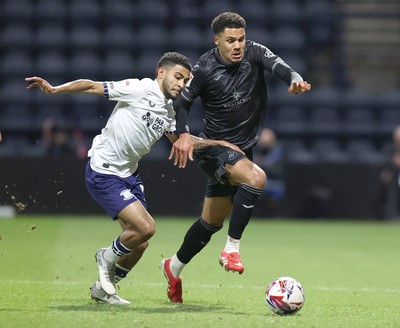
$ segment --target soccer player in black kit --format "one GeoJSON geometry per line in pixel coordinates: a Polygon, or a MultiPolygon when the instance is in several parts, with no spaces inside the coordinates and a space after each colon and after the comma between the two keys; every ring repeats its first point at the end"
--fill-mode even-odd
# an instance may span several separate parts
{"type": "Polygon", "coordinates": [[[226,147],[214,146],[194,151],[194,158],[199,167],[209,175],[201,217],[188,229],[181,246],[175,255],[162,261],[161,269],[168,283],[167,293],[170,301],[182,303],[182,282],[180,274],[184,266],[207,245],[213,234],[220,230],[226,217],[230,216],[230,220],[226,245],[220,255],[219,262],[226,271],[243,273],[244,269],[239,252],[239,245],[242,234],[251,217],[253,208],[266,183],[266,173],[252,161],[252,149],[256,144],[260,134],[267,101],[266,81],[264,75],[265,70],[279,78],[289,86],[288,93],[293,94],[302,93],[310,90],[311,86],[279,57],[263,45],[247,40],[245,35],[246,21],[236,13],[226,12],[215,17],[211,25],[216,47],[202,55],[192,70],[191,78],[174,105],[180,124],[177,128],[179,133],[183,133],[178,141],[180,148],[190,149],[188,125],[183,123],[187,122],[187,113],[196,98],[200,96],[205,116],[205,126],[201,136],[211,139],[222,139],[237,145],[244,153],[238,152],[226,147]]]}

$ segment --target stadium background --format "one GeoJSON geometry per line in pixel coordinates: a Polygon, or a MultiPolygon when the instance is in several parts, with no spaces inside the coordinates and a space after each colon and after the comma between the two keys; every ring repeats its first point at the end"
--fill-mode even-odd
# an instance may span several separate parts
{"type": "MultiPolygon", "coordinates": [[[[199,55],[213,46],[210,22],[215,15],[223,11],[237,11],[248,21],[247,37],[265,45],[282,57],[314,85],[311,93],[296,97],[289,97],[286,86],[276,79],[269,77],[269,92],[270,112],[264,125],[273,128],[286,149],[287,192],[283,216],[309,217],[379,218],[379,170],[386,160],[393,130],[400,122],[400,3],[395,0],[235,0],[202,1],[198,0],[117,0],[1,0],[0,5],[0,127],[3,137],[0,147],[0,205],[17,205],[25,213],[103,213],[87,194],[83,182],[84,158],[72,157],[49,158],[41,140],[43,122],[50,117],[75,131],[84,145],[89,148],[91,140],[104,125],[113,107],[112,103],[98,97],[77,95],[50,97],[37,92],[27,92],[24,76],[40,75],[55,84],[79,78],[98,80],[116,80],[132,77],[153,77],[155,63],[163,52],[173,50],[184,52],[194,63],[199,55]]],[[[185,171],[176,169],[165,159],[169,151],[168,141],[160,141],[140,164],[151,212],[155,214],[176,215],[197,215],[200,208],[205,177],[193,164],[185,171]]],[[[197,102],[191,113],[192,133],[201,130],[201,111],[197,102]]]]}

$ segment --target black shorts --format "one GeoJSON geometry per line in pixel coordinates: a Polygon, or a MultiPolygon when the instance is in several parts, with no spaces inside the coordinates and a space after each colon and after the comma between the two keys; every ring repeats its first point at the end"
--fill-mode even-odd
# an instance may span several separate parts
{"type": "Polygon", "coordinates": [[[229,185],[226,175],[226,170],[224,166],[226,164],[234,165],[238,161],[246,157],[252,159],[252,150],[245,151],[245,155],[228,147],[220,146],[210,146],[194,151],[194,159],[197,164],[209,177],[206,190],[205,196],[210,197],[218,197],[233,196],[236,192],[238,186],[229,185]]]}

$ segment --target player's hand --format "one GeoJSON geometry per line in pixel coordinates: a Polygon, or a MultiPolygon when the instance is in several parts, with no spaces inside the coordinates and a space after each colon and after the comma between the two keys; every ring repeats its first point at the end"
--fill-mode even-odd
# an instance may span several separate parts
{"type": "Polygon", "coordinates": [[[27,86],[27,89],[32,89],[36,87],[40,88],[44,93],[48,94],[52,94],[54,90],[53,86],[46,81],[45,79],[38,77],[29,77],[24,79],[26,80],[24,81],[30,82],[32,83],[27,86]]]}
{"type": "Polygon", "coordinates": [[[179,134],[179,138],[172,146],[169,158],[170,161],[173,157],[174,159],[174,165],[179,165],[179,168],[185,168],[187,163],[188,156],[190,160],[193,161],[193,149],[194,151],[193,144],[190,134],[189,133],[185,133],[180,135],[179,134]]]}
{"type": "Polygon", "coordinates": [[[288,90],[288,91],[290,94],[294,94],[303,93],[308,91],[311,90],[311,84],[305,81],[300,81],[302,82],[295,82],[291,84],[288,90]]]}

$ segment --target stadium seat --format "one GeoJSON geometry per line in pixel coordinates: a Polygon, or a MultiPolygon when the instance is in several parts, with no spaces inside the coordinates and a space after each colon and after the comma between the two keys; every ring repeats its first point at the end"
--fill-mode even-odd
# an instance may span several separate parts
{"type": "Polygon", "coordinates": [[[348,155],[340,145],[338,140],[335,138],[316,138],[312,143],[311,149],[314,154],[319,161],[326,162],[337,162],[335,163],[349,162],[350,160],[348,155]]]}
{"type": "Polygon", "coordinates": [[[341,130],[342,122],[339,113],[337,109],[332,107],[316,107],[311,110],[309,122],[308,126],[312,132],[318,135],[329,134],[338,134],[341,130]]]}
{"type": "Polygon", "coordinates": [[[275,26],[279,24],[283,26],[290,26],[297,27],[295,24],[299,23],[303,18],[303,11],[298,2],[291,0],[275,0],[270,8],[271,15],[271,19],[273,19],[275,26]]]}
{"type": "Polygon", "coordinates": [[[2,9],[2,16],[3,22],[10,23],[31,23],[31,21],[34,17],[34,2],[30,0],[3,0],[2,9]]]}
{"type": "Polygon", "coordinates": [[[58,49],[62,50],[67,47],[67,33],[65,27],[61,24],[57,23],[53,23],[49,24],[47,23],[45,24],[41,24],[36,31],[34,37],[34,44],[39,50],[46,49],[44,50],[58,49]]]}
{"type": "Polygon", "coordinates": [[[207,21],[207,25],[210,26],[210,24],[213,18],[218,15],[224,12],[231,11],[235,11],[235,6],[234,1],[228,0],[220,0],[216,1],[204,1],[201,10],[202,20],[207,21]]]}
{"type": "Polygon", "coordinates": [[[357,134],[367,134],[371,135],[377,132],[376,120],[373,114],[372,110],[367,107],[365,108],[360,107],[358,108],[351,108],[347,109],[345,113],[344,124],[344,128],[348,134],[352,135],[357,134]]]}
{"type": "Polygon", "coordinates": [[[29,105],[31,102],[33,93],[26,90],[26,83],[24,83],[23,79],[19,78],[12,77],[5,80],[0,84],[0,96],[3,105],[29,105]]]}
{"type": "Polygon", "coordinates": [[[378,120],[378,127],[381,133],[385,135],[391,135],[394,129],[395,128],[400,125],[400,108],[398,107],[391,107],[387,108],[383,108],[381,111],[380,116],[378,120]]]}
{"type": "Polygon", "coordinates": [[[261,44],[269,48],[269,46],[272,41],[272,35],[270,31],[265,28],[261,26],[257,26],[253,23],[252,25],[246,28],[246,39],[251,40],[261,44]]]}
{"type": "Polygon", "coordinates": [[[139,70],[137,67],[138,66],[137,61],[129,52],[125,51],[120,51],[110,51],[106,53],[103,59],[103,65],[105,78],[110,81],[116,81],[134,77],[136,77],[139,70]]]}
{"type": "Polygon", "coordinates": [[[93,25],[84,23],[80,24],[75,24],[71,29],[69,34],[69,38],[68,42],[71,48],[75,49],[86,49],[95,50],[99,48],[102,44],[103,40],[103,36],[101,34],[100,30],[93,25]]]}
{"type": "Polygon", "coordinates": [[[357,107],[369,108],[372,109],[376,104],[376,96],[367,90],[355,88],[351,88],[346,90],[346,91],[342,93],[341,102],[342,105],[346,110],[349,109],[357,107]]]}
{"type": "Polygon", "coordinates": [[[7,106],[3,106],[0,112],[0,131],[27,132],[31,131],[32,127],[32,122],[33,116],[28,105],[17,105],[11,104],[7,106]]]}
{"type": "Polygon", "coordinates": [[[139,27],[136,33],[136,38],[133,39],[137,42],[135,46],[143,52],[147,52],[152,51],[156,52],[160,57],[163,52],[165,52],[170,49],[169,41],[170,35],[163,25],[159,24],[144,24],[139,27]]]}
{"type": "Polygon", "coordinates": [[[33,64],[32,60],[31,55],[27,53],[21,49],[22,50],[14,50],[6,52],[1,60],[0,68],[1,70],[1,76],[8,78],[12,77],[19,78],[23,81],[23,78],[33,73],[33,64]]]}
{"type": "Polygon", "coordinates": [[[335,88],[330,86],[324,86],[322,87],[317,87],[312,89],[312,92],[308,93],[309,94],[302,95],[305,99],[310,107],[330,107],[339,108],[342,100],[342,92],[335,88]]]}
{"type": "Polygon", "coordinates": [[[6,134],[2,137],[4,138],[0,145],[0,157],[4,157],[25,156],[31,146],[31,142],[28,136],[21,134],[6,134]]]}
{"type": "Polygon", "coordinates": [[[299,55],[303,54],[306,47],[306,40],[305,36],[303,32],[297,28],[294,28],[285,26],[283,27],[279,27],[273,31],[271,46],[273,52],[277,52],[278,54],[283,51],[290,51],[294,53],[299,55]]]}
{"type": "Polygon", "coordinates": [[[149,22],[156,24],[156,23],[165,25],[168,21],[169,16],[170,12],[168,3],[162,0],[138,0],[137,5],[137,12],[141,14],[137,16],[138,22],[149,24],[149,22]]]}
{"type": "Polygon", "coordinates": [[[43,50],[45,51],[40,51],[37,55],[35,63],[35,70],[30,73],[35,75],[42,76],[43,78],[51,80],[55,78],[63,78],[68,70],[68,61],[66,56],[63,51],[55,50],[49,50],[51,51],[43,50]]]}
{"type": "Polygon", "coordinates": [[[43,22],[49,23],[50,22],[55,22],[59,24],[64,24],[66,21],[68,12],[67,10],[66,1],[42,0],[38,0],[37,4],[35,8],[35,17],[36,21],[40,24],[43,22]]]}
{"type": "Polygon", "coordinates": [[[129,0],[118,0],[118,3],[115,2],[115,0],[105,0],[104,2],[102,15],[104,20],[107,21],[110,26],[117,22],[120,24],[132,24],[137,18],[140,14],[137,10],[134,2],[129,0]]]}
{"type": "Polygon", "coordinates": [[[33,36],[32,28],[28,24],[24,23],[14,23],[9,25],[5,25],[0,36],[1,43],[3,48],[10,50],[14,48],[19,48],[19,49],[23,48],[25,52],[28,48],[29,49],[32,44],[33,36]]]}
{"type": "Polygon", "coordinates": [[[101,14],[102,13],[101,8],[101,2],[94,0],[87,0],[83,1],[79,0],[71,0],[67,2],[69,6],[69,13],[71,22],[73,25],[78,24],[83,22],[87,24],[95,24],[100,23],[102,17],[101,14]]]}
{"type": "Polygon", "coordinates": [[[161,56],[161,53],[153,51],[149,51],[148,53],[143,52],[138,56],[136,64],[137,65],[138,75],[137,77],[140,78],[148,77],[149,78],[155,78],[156,67],[159,60],[161,56]]]}
{"type": "Polygon", "coordinates": [[[348,141],[346,147],[346,151],[351,160],[358,162],[374,164],[374,163],[378,164],[382,164],[385,159],[385,156],[377,151],[373,144],[371,140],[367,139],[352,139],[348,141]]]}
{"type": "Polygon", "coordinates": [[[262,27],[260,28],[266,27],[269,22],[271,18],[271,7],[266,1],[258,0],[249,1],[247,0],[240,0],[237,6],[237,12],[245,19],[248,24],[247,28],[258,27],[262,27]]]}
{"type": "Polygon", "coordinates": [[[134,45],[137,41],[136,39],[135,30],[128,25],[117,24],[113,24],[106,27],[103,33],[102,40],[104,48],[107,51],[111,49],[114,50],[133,51],[134,45]]]}
{"type": "Polygon", "coordinates": [[[303,109],[299,106],[284,106],[277,109],[275,115],[275,122],[274,127],[278,134],[289,134],[294,135],[292,134],[300,135],[305,133],[307,127],[306,124],[305,117],[303,109]]]}
{"type": "Polygon", "coordinates": [[[296,137],[295,139],[291,139],[283,140],[284,156],[285,161],[289,162],[304,163],[312,163],[316,162],[317,158],[306,146],[302,139],[296,137]]]}
{"type": "Polygon", "coordinates": [[[72,80],[80,78],[86,78],[96,80],[103,80],[103,76],[104,74],[102,68],[103,68],[100,56],[94,51],[90,51],[75,51],[70,58],[70,64],[69,62],[70,72],[69,72],[71,81],[72,80]]]}
{"type": "Polygon", "coordinates": [[[172,49],[179,49],[184,55],[187,50],[194,51],[201,51],[204,47],[204,41],[205,37],[202,32],[198,27],[191,25],[187,26],[178,24],[173,27],[170,34],[170,40],[172,49]]]}

